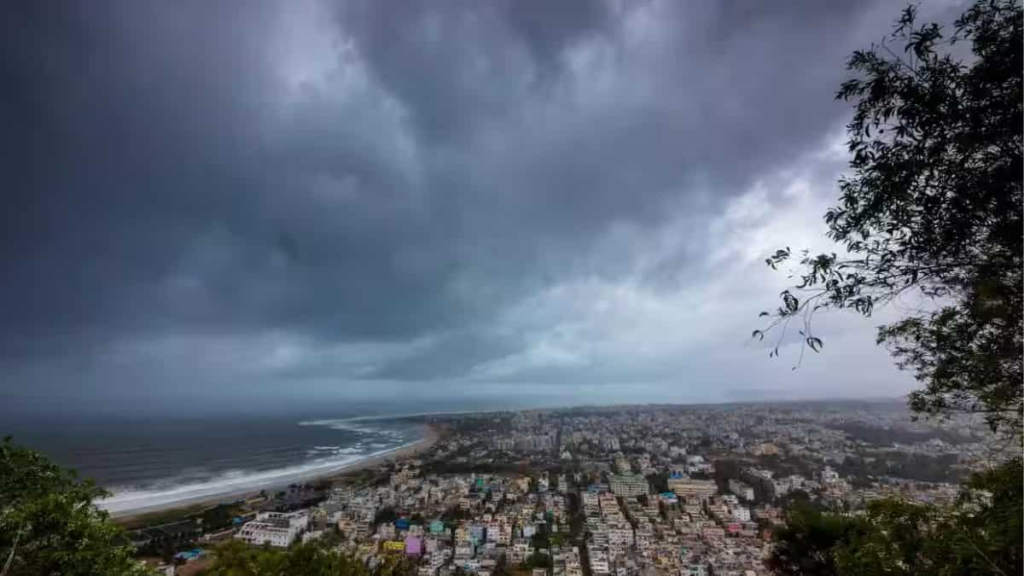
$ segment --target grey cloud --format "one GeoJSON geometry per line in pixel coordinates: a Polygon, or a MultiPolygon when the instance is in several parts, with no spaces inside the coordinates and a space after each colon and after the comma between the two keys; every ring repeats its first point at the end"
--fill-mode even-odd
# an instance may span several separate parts
{"type": "MultiPolygon", "coordinates": [[[[722,3],[510,2],[313,2],[318,13],[285,38],[280,29],[304,4],[261,2],[127,2],[11,3],[0,14],[1,161],[5,208],[0,215],[0,356],[10,368],[2,386],[17,389],[26,366],[62,356],[95,357],[121,342],[169,337],[237,338],[268,331],[282,331],[324,346],[370,341],[400,344],[429,338],[434,344],[388,359],[365,374],[396,380],[464,377],[477,367],[524,351],[525,335],[495,332],[493,325],[504,313],[551,286],[593,276],[610,281],[633,274],[642,255],[620,242],[608,258],[602,247],[617,229],[641,236],[687,214],[694,234],[759,177],[815,148],[843,120],[847,108],[831,101],[847,52],[879,36],[895,10],[885,2],[722,3]],[[282,51],[314,34],[326,34],[310,76],[291,86],[282,51]]],[[[682,246],[641,281],[657,284],[679,269],[700,269],[706,253],[682,246]]],[[[604,378],[630,379],[632,367],[607,366],[604,378]]],[[[107,385],[116,389],[120,373],[110,369],[107,385]]]]}
{"type": "Polygon", "coordinates": [[[500,335],[483,330],[466,330],[456,333],[443,335],[420,352],[396,361],[386,363],[364,376],[372,379],[412,381],[447,379],[457,379],[465,376],[476,366],[491,359],[507,356],[521,350],[524,344],[521,338],[500,335]]]}

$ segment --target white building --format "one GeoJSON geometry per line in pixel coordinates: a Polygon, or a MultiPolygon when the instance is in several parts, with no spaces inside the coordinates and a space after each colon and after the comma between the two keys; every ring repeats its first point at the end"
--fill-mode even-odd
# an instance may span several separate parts
{"type": "Polygon", "coordinates": [[[309,516],[307,510],[291,513],[265,512],[258,514],[256,519],[245,524],[235,536],[235,538],[254,545],[268,544],[278,547],[287,547],[304,531],[308,528],[309,516]]]}
{"type": "Polygon", "coordinates": [[[613,493],[618,496],[629,497],[634,497],[647,494],[649,489],[647,480],[643,476],[631,474],[618,474],[616,475],[610,475],[609,480],[610,488],[613,493]]]}
{"type": "Polygon", "coordinates": [[[839,481],[839,474],[827,465],[821,473],[821,481],[824,483],[833,483],[839,481]]]}
{"type": "Polygon", "coordinates": [[[736,521],[743,522],[751,522],[751,514],[749,509],[743,506],[733,506],[735,507],[730,507],[730,511],[733,517],[736,521]]]}
{"type": "Polygon", "coordinates": [[[565,474],[560,474],[557,479],[557,483],[558,491],[563,494],[568,493],[568,485],[567,478],[565,474]]]}
{"type": "Polygon", "coordinates": [[[610,570],[608,555],[603,552],[596,550],[590,553],[590,563],[591,571],[595,574],[608,574],[610,570]]]}
{"type": "Polygon", "coordinates": [[[754,492],[752,487],[737,479],[730,479],[728,483],[730,491],[741,499],[748,501],[754,500],[754,492]]]}

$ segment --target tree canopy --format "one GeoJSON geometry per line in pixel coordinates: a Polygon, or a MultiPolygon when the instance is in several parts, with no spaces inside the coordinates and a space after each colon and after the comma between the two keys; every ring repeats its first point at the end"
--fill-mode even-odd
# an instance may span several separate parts
{"type": "MultiPolygon", "coordinates": [[[[207,576],[284,576],[288,575],[329,576],[375,576],[360,560],[353,556],[339,552],[336,548],[317,542],[300,544],[286,550],[267,547],[253,547],[239,541],[234,540],[217,547],[212,566],[207,572],[207,576]]],[[[395,565],[382,566],[377,574],[384,576],[405,573],[395,570],[395,565]]]]}
{"type": "Polygon", "coordinates": [[[767,564],[775,573],[783,575],[819,575],[863,576],[880,574],[949,576],[981,574],[1020,574],[1023,568],[1020,543],[1022,534],[1020,474],[1021,460],[1015,460],[972,479],[954,506],[943,507],[892,499],[881,499],[869,503],[864,517],[848,517],[823,512],[804,506],[796,506],[787,513],[787,524],[776,532],[776,543],[767,564]]]}
{"type": "Polygon", "coordinates": [[[0,448],[0,571],[7,576],[34,576],[103,574],[112,576],[149,574],[134,557],[134,549],[121,528],[109,522],[107,513],[97,508],[94,501],[108,494],[90,481],[78,479],[74,472],[58,466],[39,453],[13,444],[10,438],[5,438],[0,448]]]}
{"type": "MultiPolygon", "coordinates": [[[[806,346],[818,353],[824,342],[811,331],[814,313],[826,309],[849,309],[866,316],[898,298],[915,295],[934,305],[878,329],[878,343],[887,345],[900,368],[912,371],[925,387],[911,394],[911,408],[923,414],[946,415],[963,412],[984,414],[991,427],[1020,431],[1022,412],[1022,307],[1022,225],[1022,104],[1021,5],[1014,0],[980,0],[957,20],[948,39],[938,24],[917,25],[915,6],[906,9],[889,38],[868,50],[854,52],[847,64],[853,76],[840,87],[836,98],[856,103],[848,128],[851,173],[839,181],[840,201],[825,214],[829,238],[842,246],[843,254],[802,254],[799,285],[781,294],[782,304],[774,313],[762,312],[771,322],[753,335],[762,338],[773,328],[782,333],[796,319],[806,346]],[[966,61],[955,60],[949,48],[957,42],[969,42],[974,56],[966,61]]],[[[766,259],[773,269],[792,257],[789,247],[766,259]]]]}
{"type": "MultiPolygon", "coordinates": [[[[1022,367],[1024,363],[1022,245],[1024,234],[1022,191],[1022,84],[1022,8],[1016,0],[979,0],[958,19],[948,40],[938,24],[917,25],[915,7],[906,8],[886,42],[854,53],[847,64],[854,77],[842,84],[836,98],[856,103],[848,128],[851,173],[839,181],[840,203],[825,213],[829,237],[842,246],[843,254],[802,255],[799,285],[781,294],[782,302],[755,338],[777,329],[781,339],[794,320],[806,347],[820,352],[824,342],[811,332],[814,313],[826,309],[849,309],[869,317],[876,308],[913,293],[934,305],[878,329],[878,343],[887,346],[901,369],[911,370],[925,386],[910,395],[910,408],[917,414],[945,416],[961,413],[982,414],[993,431],[1001,431],[1019,445],[1022,426],[1022,367]],[[969,41],[973,56],[963,62],[952,57],[949,46],[969,41]]],[[[916,575],[1020,574],[1022,570],[1022,460],[1018,457],[970,478],[954,506],[935,506],[893,499],[871,501],[864,517],[850,518],[797,507],[789,512],[787,525],[779,530],[768,564],[779,574],[916,575]]],[[[791,258],[786,247],[766,260],[773,269],[791,258]]]]}

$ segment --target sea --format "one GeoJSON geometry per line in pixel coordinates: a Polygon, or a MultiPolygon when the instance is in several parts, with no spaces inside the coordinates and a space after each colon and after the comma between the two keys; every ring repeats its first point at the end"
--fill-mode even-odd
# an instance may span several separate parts
{"type": "Polygon", "coordinates": [[[113,495],[98,504],[115,515],[129,515],[283,487],[340,471],[366,459],[396,451],[419,441],[425,437],[427,416],[571,405],[565,399],[551,398],[541,401],[527,397],[432,399],[398,399],[386,402],[290,404],[226,413],[186,406],[169,413],[138,412],[115,407],[102,414],[70,407],[57,411],[0,411],[0,437],[11,435],[15,443],[40,451],[56,463],[76,470],[81,477],[92,479],[113,495]]]}
{"type": "Polygon", "coordinates": [[[420,441],[426,432],[423,418],[399,414],[368,414],[342,410],[335,414],[244,414],[189,417],[161,416],[142,418],[91,417],[23,420],[0,429],[0,435],[12,435],[16,443],[42,452],[58,464],[76,469],[81,477],[90,478],[113,494],[98,505],[118,516],[178,506],[219,497],[276,488],[345,469],[362,460],[391,452],[420,441]]]}

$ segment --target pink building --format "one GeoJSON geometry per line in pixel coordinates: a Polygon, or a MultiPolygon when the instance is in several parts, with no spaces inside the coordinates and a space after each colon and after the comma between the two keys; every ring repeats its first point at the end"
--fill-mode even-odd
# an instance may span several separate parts
{"type": "Polygon", "coordinates": [[[410,556],[418,556],[422,554],[422,541],[419,537],[410,537],[405,538],[405,553],[410,556]]]}

